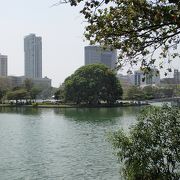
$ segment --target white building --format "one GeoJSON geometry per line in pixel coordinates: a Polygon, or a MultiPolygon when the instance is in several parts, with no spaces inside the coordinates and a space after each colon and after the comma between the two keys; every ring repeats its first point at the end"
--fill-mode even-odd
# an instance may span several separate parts
{"type": "Polygon", "coordinates": [[[6,55],[1,55],[0,53],[0,76],[7,76],[7,67],[8,69],[7,64],[7,59],[8,59],[6,55]]]}
{"type": "Polygon", "coordinates": [[[37,37],[35,34],[31,34],[27,36],[25,36],[24,41],[24,52],[25,64],[24,62],[25,68],[25,76],[28,78],[42,78],[42,39],[41,37],[37,37]]]}
{"type": "Polygon", "coordinates": [[[112,51],[108,49],[104,49],[99,46],[86,46],[85,49],[85,65],[92,64],[100,63],[104,64],[109,67],[109,68],[114,69],[116,68],[117,56],[117,50],[114,50],[112,51]]]}
{"type": "Polygon", "coordinates": [[[157,71],[157,69],[153,69],[149,74],[146,74],[144,75],[143,71],[139,70],[134,72],[134,85],[143,87],[144,86],[152,85],[156,85],[160,83],[160,74],[157,74],[158,69],[157,71]]]}

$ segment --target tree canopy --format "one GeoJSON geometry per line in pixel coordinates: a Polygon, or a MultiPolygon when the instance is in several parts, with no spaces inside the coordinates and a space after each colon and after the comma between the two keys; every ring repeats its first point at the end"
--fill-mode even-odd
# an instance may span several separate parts
{"type": "Polygon", "coordinates": [[[97,104],[101,102],[99,101],[104,101],[108,103],[109,104],[114,103],[116,100],[121,98],[122,94],[122,89],[120,83],[115,74],[111,69],[102,64],[92,64],[90,65],[82,66],[73,74],[65,80],[64,84],[64,88],[65,100],[74,102],[78,104],[82,103],[91,104],[97,104]]]}
{"type": "MultiPolygon", "coordinates": [[[[69,3],[73,6],[78,6],[81,2],[85,4],[80,12],[86,20],[87,24],[85,32],[85,37],[89,40],[91,44],[99,44],[105,48],[120,49],[119,60],[119,67],[127,63],[133,65],[139,63],[140,61],[141,67],[144,71],[150,71],[150,66],[155,64],[156,58],[155,54],[158,54],[161,60],[158,67],[163,68],[164,59],[165,60],[170,63],[174,57],[179,56],[177,46],[180,41],[180,0],[62,0],[58,3],[69,3]]],[[[171,71],[171,68],[166,70],[171,71]]]]}
{"type": "Polygon", "coordinates": [[[179,90],[178,87],[160,87],[146,86],[143,88],[135,86],[132,86],[126,89],[125,98],[131,100],[146,100],[162,98],[166,98],[176,96],[178,95],[177,91],[179,90]]]}
{"type": "Polygon", "coordinates": [[[14,89],[14,91],[11,91],[7,92],[7,99],[10,100],[16,100],[16,104],[18,101],[18,100],[29,99],[30,98],[29,94],[27,90],[22,88],[18,88],[20,89],[14,89]]]}
{"type": "Polygon", "coordinates": [[[179,180],[180,176],[179,166],[180,162],[180,111],[178,108],[165,106],[161,107],[156,107],[150,106],[150,107],[143,109],[139,115],[137,121],[135,125],[131,127],[130,131],[127,135],[122,129],[114,133],[113,133],[110,139],[113,145],[116,150],[118,158],[123,164],[123,171],[125,179],[132,180],[154,180],[160,179],[165,180],[170,179],[179,180]]]}

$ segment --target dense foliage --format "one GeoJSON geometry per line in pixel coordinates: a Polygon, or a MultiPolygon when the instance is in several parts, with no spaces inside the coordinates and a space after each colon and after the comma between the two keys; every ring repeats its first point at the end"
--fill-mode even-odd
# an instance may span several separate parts
{"type": "Polygon", "coordinates": [[[17,104],[19,102],[17,101],[26,100],[30,100],[30,103],[32,99],[35,100],[39,94],[40,94],[42,90],[38,87],[35,86],[30,79],[25,79],[24,83],[20,86],[16,87],[12,87],[12,85],[8,84],[8,81],[4,79],[3,82],[0,78],[0,85],[3,85],[1,86],[0,87],[0,103],[4,103],[5,100],[15,100],[17,104]]]}
{"type": "Polygon", "coordinates": [[[66,99],[65,98],[64,87],[59,86],[61,87],[54,93],[54,99],[59,100],[62,102],[66,99]]]}
{"type": "MultiPolygon", "coordinates": [[[[154,56],[158,50],[159,57],[161,58],[160,67],[163,67],[164,60],[170,61],[179,55],[177,47],[180,41],[180,0],[62,0],[58,3],[69,3],[73,6],[77,6],[81,3],[84,4],[81,12],[84,16],[87,22],[85,37],[89,40],[91,44],[99,44],[105,47],[110,47],[113,49],[119,49],[120,51],[119,59],[120,67],[125,63],[129,63],[132,65],[136,64],[140,61],[142,69],[146,70],[150,70],[150,66],[156,61],[156,56],[154,56]]],[[[170,71],[172,69],[166,69],[170,71]]]]}
{"type": "Polygon", "coordinates": [[[166,87],[160,87],[146,86],[143,88],[136,86],[131,86],[126,90],[125,99],[134,100],[148,100],[152,99],[169,98],[174,96],[178,96],[178,93],[176,93],[180,90],[178,88],[170,86],[166,87]]]}
{"type": "Polygon", "coordinates": [[[0,78],[0,103],[2,103],[5,95],[6,95],[6,93],[8,90],[10,86],[8,82],[7,82],[5,78],[1,77],[0,78]]]}
{"type": "Polygon", "coordinates": [[[27,90],[23,88],[17,88],[19,89],[15,89],[12,91],[8,91],[7,94],[7,99],[10,100],[15,100],[17,104],[18,102],[18,100],[30,99],[30,96],[27,90]]]}
{"type": "Polygon", "coordinates": [[[121,98],[122,94],[122,89],[120,83],[117,78],[114,72],[104,65],[102,64],[92,64],[85,66],[81,67],[73,74],[65,80],[64,85],[65,85],[64,90],[65,97],[66,101],[69,101],[74,102],[78,104],[82,103],[91,104],[97,104],[103,101],[109,104],[115,103],[116,100],[121,98]]]}
{"type": "Polygon", "coordinates": [[[117,152],[118,159],[124,164],[122,169],[125,179],[132,180],[169,180],[167,179],[180,180],[180,110],[173,107],[164,106],[162,107],[150,107],[143,109],[138,117],[136,125],[132,126],[128,135],[121,130],[113,133],[110,139],[113,145],[117,152]]]}

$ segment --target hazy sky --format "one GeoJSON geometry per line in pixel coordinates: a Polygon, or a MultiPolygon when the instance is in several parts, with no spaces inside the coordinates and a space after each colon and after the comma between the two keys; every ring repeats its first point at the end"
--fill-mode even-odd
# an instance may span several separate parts
{"type": "MultiPolygon", "coordinates": [[[[8,55],[8,75],[24,75],[24,47],[23,42],[24,36],[34,32],[37,36],[42,36],[43,50],[43,76],[47,76],[52,79],[52,85],[58,87],[60,83],[62,83],[66,77],[73,73],[76,69],[83,65],[84,65],[84,46],[89,44],[84,41],[83,33],[85,24],[83,23],[83,19],[79,13],[79,8],[71,7],[68,5],[63,5],[52,7],[51,6],[59,0],[15,0],[11,1],[7,0],[0,0],[1,7],[0,14],[0,53],[3,54],[8,55]]],[[[175,67],[180,64],[177,62],[175,67]]]]}
{"type": "Polygon", "coordinates": [[[3,54],[8,55],[8,75],[24,75],[24,47],[23,42],[24,36],[30,33],[34,33],[39,36],[42,36],[43,54],[43,76],[47,76],[52,79],[52,84],[55,86],[59,86],[59,84],[63,82],[65,78],[71,74],[76,69],[84,64],[84,46],[89,44],[83,41],[84,39],[83,35],[84,27],[83,19],[79,13],[79,9],[71,7],[68,5],[64,5],[53,7],[50,6],[58,0],[29,0],[31,1],[23,0],[18,0],[8,1],[0,0],[1,7],[0,14],[0,53],[3,54]]]}

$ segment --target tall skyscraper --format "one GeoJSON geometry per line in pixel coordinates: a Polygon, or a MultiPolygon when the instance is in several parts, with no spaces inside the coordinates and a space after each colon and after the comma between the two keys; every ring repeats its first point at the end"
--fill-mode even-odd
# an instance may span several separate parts
{"type": "Polygon", "coordinates": [[[7,56],[5,55],[1,55],[0,53],[0,76],[7,76],[7,56]]]}
{"type": "Polygon", "coordinates": [[[24,46],[25,64],[24,62],[25,68],[25,76],[28,78],[42,78],[42,39],[41,37],[37,37],[35,34],[32,34],[25,36],[24,41],[24,46]]]}
{"type": "Polygon", "coordinates": [[[107,66],[112,69],[115,69],[117,60],[117,50],[114,50],[112,51],[108,49],[104,49],[99,46],[86,46],[85,49],[85,65],[97,63],[101,63],[106,65],[107,66]]]}

